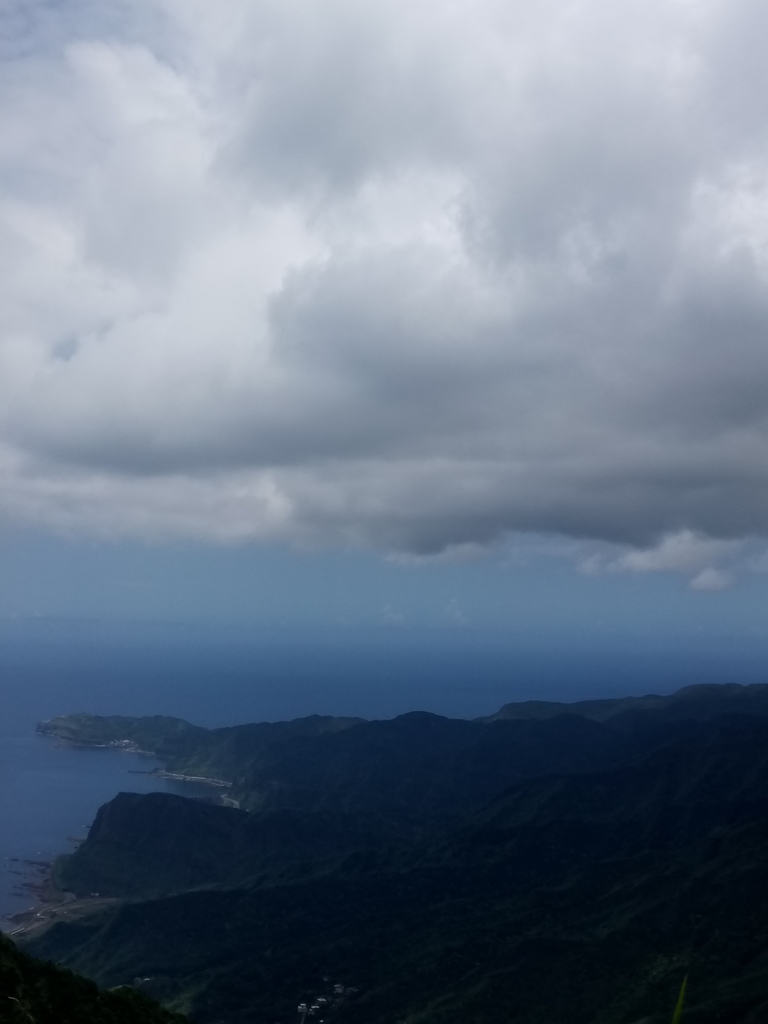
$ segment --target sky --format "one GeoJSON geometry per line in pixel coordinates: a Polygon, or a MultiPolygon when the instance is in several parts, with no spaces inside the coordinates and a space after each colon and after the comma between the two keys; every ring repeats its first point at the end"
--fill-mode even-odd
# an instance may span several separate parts
{"type": "Polygon", "coordinates": [[[0,8],[0,617],[248,623],[281,628],[483,631],[615,647],[625,640],[661,648],[673,637],[755,638],[765,635],[768,558],[768,69],[764,56],[768,8],[753,0],[322,0],[6,0],[0,8]]]}

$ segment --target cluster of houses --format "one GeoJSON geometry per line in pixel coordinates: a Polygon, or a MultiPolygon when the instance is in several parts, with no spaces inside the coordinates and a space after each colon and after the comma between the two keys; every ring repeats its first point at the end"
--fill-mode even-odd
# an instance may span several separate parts
{"type": "Polygon", "coordinates": [[[317,1017],[317,1024],[324,1024],[324,1018],[320,1017],[320,1013],[337,1006],[347,997],[356,993],[359,989],[351,987],[345,987],[341,982],[333,985],[327,996],[316,996],[313,1001],[299,1003],[297,1008],[299,1016],[299,1024],[304,1024],[308,1017],[317,1017]]]}

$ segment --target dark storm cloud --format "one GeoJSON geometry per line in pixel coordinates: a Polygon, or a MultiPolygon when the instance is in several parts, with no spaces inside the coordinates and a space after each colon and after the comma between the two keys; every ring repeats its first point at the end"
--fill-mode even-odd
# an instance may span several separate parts
{"type": "Polygon", "coordinates": [[[701,590],[725,585],[730,542],[768,532],[768,89],[759,42],[768,30],[768,14],[757,3],[692,0],[521,4],[268,0],[217,5],[189,0],[144,0],[134,4],[36,3],[7,8],[6,104],[0,111],[0,261],[2,265],[0,466],[5,514],[60,529],[108,534],[375,544],[386,550],[431,554],[452,546],[486,544],[514,532],[554,533],[637,548],[604,564],[637,572],[669,567],[690,573],[701,590]]]}

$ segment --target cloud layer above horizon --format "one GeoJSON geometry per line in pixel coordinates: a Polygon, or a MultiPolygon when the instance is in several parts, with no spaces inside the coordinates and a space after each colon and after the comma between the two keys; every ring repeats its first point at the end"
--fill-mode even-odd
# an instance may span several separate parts
{"type": "Polygon", "coordinates": [[[0,517],[61,532],[99,536],[364,545],[418,556],[528,532],[602,541],[638,549],[613,564],[635,572],[684,563],[706,591],[727,583],[697,552],[768,534],[768,65],[764,57],[768,7],[743,0],[542,0],[369,0],[7,0],[0,15],[0,517]]]}

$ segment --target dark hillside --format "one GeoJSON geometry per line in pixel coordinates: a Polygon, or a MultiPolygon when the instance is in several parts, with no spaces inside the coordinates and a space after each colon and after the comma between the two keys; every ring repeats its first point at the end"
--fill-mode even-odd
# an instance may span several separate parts
{"type": "Polygon", "coordinates": [[[653,718],[659,723],[689,719],[703,721],[726,715],[747,715],[768,716],[768,684],[738,685],[699,684],[685,687],[668,696],[650,694],[645,696],[583,701],[571,703],[536,701],[517,702],[504,705],[496,714],[477,720],[484,722],[503,720],[540,720],[566,713],[578,715],[603,723],[623,716],[653,718]]]}
{"type": "Polygon", "coordinates": [[[208,775],[229,780],[236,780],[257,766],[270,762],[275,752],[291,741],[299,741],[305,738],[337,734],[366,723],[361,719],[313,715],[308,717],[286,722],[256,723],[203,731],[181,737],[167,754],[160,748],[157,755],[168,758],[168,770],[193,774],[208,775]]]}
{"type": "Polygon", "coordinates": [[[281,811],[257,815],[164,793],[143,794],[122,793],[100,809],[86,840],[73,855],[58,860],[54,875],[59,888],[83,897],[96,890],[104,897],[150,897],[211,885],[232,887],[250,882],[326,870],[341,857],[354,851],[375,848],[392,837],[391,830],[380,828],[377,819],[351,815],[281,811]]]}
{"type": "Polygon", "coordinates": [[[407,822],[421,829],[428,823],[447,821],[485,802],[504,787],[520,779],[559,772],[585,772],[617,762],[627,756],[627,742],[606,727],[579,717],[564,715],[544,722],[501,722],[486,725],[415,712],[389,721],[374,721],[337,734],[297,737],[269,750],[270,756],[241,775],[233,791],[242,793],[249,809],[288,808],[305,811],[338,811],[374,814],[394,822],[407,822]]]}
{"type": "Polygon", "coordinates": [[[314,716],[289,722],[263,723],[208,730],[171,718],[124,719],[79,715],[56,718],[39,726],[43,733],[75,744],[130,744],[157,754],[172,772],[224,780],[232,784],[229,795],[247,810],[343,813],[375,815],[396,833],[406,826],[420,830],[457,819],[514,782],[539,775],[591,771],[617,764],[686,735],[696,735],[702,724],[729,716],[768,717],[768,685],[742,686],[690,686],[672,695],[570,703],[531,702],[506,705],[492,718],[470,722],[415,712],[386,722],[314,716]]]}
{"type": "Polygon", "coordinates": [[[291,735],[262,752],[262,767],[241,777],[237,791],[263,809],[252,814],[163,794],[122,794],[100,809],[84,844],[57,865],[56,878],[60,888],[82,895],[153,896],[211,884],[239,885],[263,873],[284,875],[287,869],[326,870],[326,860],[359,850],[400,843],[461,820],[511,784],[525,778],[604,767],[627,755],[627,743],[600,724],[569,715],[542,722],[502,722],[487,726],[428,715],[416,714],[319,735],[291,735]]]}
{"type": "MultiPolygon", "coordinates": [[[[228,794],[245,809],[265,812],[281,810],[374,816],[396,836],[405,828],[419,830],[452,820],[491,798],[502,788],[524,778],[556,772],[590,771],[625,759],[630,750],[645,748],[647,739],[629,748],[627,740],[606,726],[577,715],[562,715],[546,721],[500,721],[489,725],[414,712],[388,721],[362,722],[358,720],[313,717],[286,723],[265,723],[212,730],[199,729],[174,720],[167,736],[157,729],[158,719],[125,719],[124,740],[148,747],[167,760],[167,768],[174,772],[220,779],[233,783],[228,794]]],[[[71,742],[120,742],[120,720],[67,716],[40,725],[41,732],[71,742]]]]}
{"type": "Polygon", "coordinates": [[[326,977],[360,990],[328,1012],[331,1020],[353,1024],[495,1022],[502,1014],[520,1024],[667,1024],[683,974],[689,974],[688,1024],[760,1024],[768,1018],[768,725],[759,720],[706,722],[698,732],[613,769],[521,780],[455,829],[406,846],[372,846],[348,856],[320,874],[251,884],[224,892],[220,887],[126,905],[70,925],[58,924],[31,945],[36,952],[59,959],[110,985],[142,973],[152,977],[151,992],[162,999],[181,998],[200,1022],[291,1021],[299,1000],[319,991],[326,977]]]}
{"type": "Polygon", "coordinates": [[[108,992],[101,991],[92,982],[51,964],[38,961],[18,950],[10,940],[0,934],[0,1024],[116,1024],[183,1024],[185,1018],[167,1011],[133,988],[124,988],[108,992]]]}

